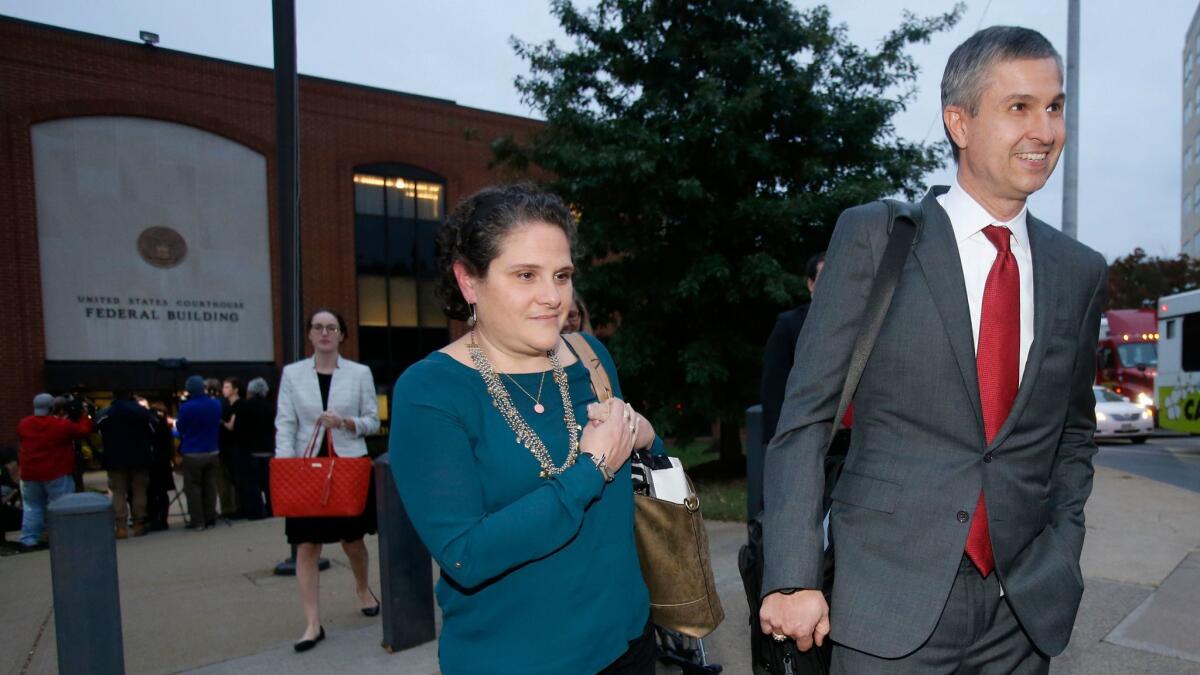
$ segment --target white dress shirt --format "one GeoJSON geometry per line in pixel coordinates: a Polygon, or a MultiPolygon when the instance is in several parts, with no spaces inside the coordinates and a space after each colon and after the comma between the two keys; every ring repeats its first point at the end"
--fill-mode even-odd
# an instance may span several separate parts
{"type": "Polygon", "coordinates": [[[949,216],[961,260],[975,346],[977,351],[984,290],[989,273],[997,255],[997,249],[982,232],[984,226],[993,225],[1007,227],[1012,233],[1011,248],[1018,266],[1020,281],[1020,326],[1019,381],[1023,374],[1027,358],[1034,336],[1034,295],[1032,259],[1027,226],[1027,206],[1023,208],[1014,218],[1006,222],[998,222],[955,181],[947,192],[936,198],[949,216]]]}

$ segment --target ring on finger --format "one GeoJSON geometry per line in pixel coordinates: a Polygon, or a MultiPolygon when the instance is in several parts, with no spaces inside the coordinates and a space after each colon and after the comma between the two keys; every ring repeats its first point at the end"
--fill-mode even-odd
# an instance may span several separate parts
{"type": "Polygon", "coordinates": [[[774,633],[773,632],[772,637],[774,641],[782,643],[788,639],[786,635],[782,634],[774,633]]]}

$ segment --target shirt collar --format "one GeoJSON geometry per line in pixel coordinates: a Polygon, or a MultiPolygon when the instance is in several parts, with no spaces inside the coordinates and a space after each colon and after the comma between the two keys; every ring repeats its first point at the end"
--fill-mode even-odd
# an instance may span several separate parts
{"type": "Polygon", "coordinates": [[[1014,245],[1027,251],[1029,250],[1027,224],[1028,207],[1024,206],[1016,216],[1007,222],[998,222],[955,180],[948,191],[938,199],[949,217],[957,241],[961,242],[982,231],[984,227],[994,224],[1008,227],[1012,233],[1014,245]]]}

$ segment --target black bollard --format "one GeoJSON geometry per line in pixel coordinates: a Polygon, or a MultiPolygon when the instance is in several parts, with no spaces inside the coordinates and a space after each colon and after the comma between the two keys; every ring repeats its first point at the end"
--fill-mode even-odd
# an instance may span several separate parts
{"type": "Polygon", "coordinates": [[[745,427],[746,431],[746,451],[747,501],[747,519],[752,519],[763,510],[763,478],[766,448],[762,440],[762,407],[759,403],[746,409],[745,427]]]}
{"type": "Polygon", "coordinates": [[[382,645],[388,652],[404,650],[435,639],[434,604],[431,556],[419,538],[403,506],[391,472],[388,455],[384,454],[374,461],[379,529],[379,550],[383,636],[382,645]]]}
{"type": "Polygon", "coordinates": [[[85,492],[64,496],[48,506],[49,541],[59,674],[120,674],[125,672],[113,513],[110,499],[98,494],[85,492]]]}

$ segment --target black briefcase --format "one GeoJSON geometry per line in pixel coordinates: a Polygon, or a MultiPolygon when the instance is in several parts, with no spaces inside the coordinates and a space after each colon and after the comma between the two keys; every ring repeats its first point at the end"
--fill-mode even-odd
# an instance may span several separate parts
{"type": "MultiPolygon", "coordinates": [[[[748,543],[741,548],[738,561],[750,611],[749,616],[752,668],[754,675],[828,675],[832,650],[832,642],[826,638],[823,646],[813,648],[807,651],[800,651],[793,640],[778,642],[761,630],[759,619],[760,600],[763,568],[762,529],[761,520],[757,517],[748,523],[748,543]]],[[[824,588],[827,600],[833,577],[832,546],[826,551],[824,588]]]]}

